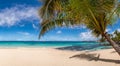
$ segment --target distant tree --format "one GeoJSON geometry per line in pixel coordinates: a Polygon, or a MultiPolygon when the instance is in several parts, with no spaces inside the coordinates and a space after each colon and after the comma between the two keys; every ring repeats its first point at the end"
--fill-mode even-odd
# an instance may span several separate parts
{"type": "Polygon", "coordinates": [[[115,42],[119,44],[120,42],[120,33],[117,29],[114,33],[115,36],[112,38],[115,42]]]}

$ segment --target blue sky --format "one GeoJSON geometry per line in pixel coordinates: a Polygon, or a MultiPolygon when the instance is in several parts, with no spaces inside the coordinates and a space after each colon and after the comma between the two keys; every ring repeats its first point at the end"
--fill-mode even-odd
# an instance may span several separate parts
{"type": "MultiPolygon", "coordinates": [[[[0,41],[38,41],[39,39],[38,40],[39,30],[39,24],[41,19],[38,17],[38,13],[37,12],[39,7],[41,6],[39,0],[0,0],[0,41]]],[[[50,31],[43,36],[40,40],[43,41],[84,41],[97,40],[97,38],[96,38],[92,35],[90,30],[86,29],[86,27],[84,26],[75,26],[77,27],[73,27],[65,28],[66,27],[61,28],[57,28],[53,30],[50,31]]],[[[120,20],[119,20],[111,27],[110,25],[107,29],[107,30],[109,33],[113,33],[114,30],[118,29],[120,32],[120,26],[119,22],[120,20]]]]}

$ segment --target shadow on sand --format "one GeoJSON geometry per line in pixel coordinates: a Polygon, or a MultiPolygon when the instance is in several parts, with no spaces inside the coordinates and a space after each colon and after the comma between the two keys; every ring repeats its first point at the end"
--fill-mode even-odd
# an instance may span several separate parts
{"type": "Polygon", "coordinates": [[[96,61],[109,62],[113,63],[120,64],[120,60],[109,59],[101,58],[100,59],[100,54],[93,54],[87,53],[83,53],[81,54],[74,55],[68,58],[71,58],[69,59],[73,58],[84,59],[90,61],[96,61]]]}
{"type": "Polygon", "coordinates": [[[60,50],[65,50],[76,51],[89,50],[93,50],[91,51],[96,50],[99,48],[100,49],[107,49],[111,47],[107,46],[102,46],[97,44],[95,45],[87,45],[85,46],[81,45],[71,46],[64,47],[54,48],[60,50]]]}

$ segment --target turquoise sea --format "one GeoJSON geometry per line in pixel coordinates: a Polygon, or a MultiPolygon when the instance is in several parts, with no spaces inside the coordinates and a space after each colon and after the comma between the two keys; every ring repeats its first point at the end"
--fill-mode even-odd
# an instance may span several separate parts
{"type": "Polygon", "coordinates": [[[51,47],[62,50],[94,50],[103,49],[109,48],[111,47],[105,46],[100,45],[105,43],[101,43],[92,41],[0,41],[0,47],[5,48],[3,47],[7,48],[10,48],[17,47],[15,48],[20,47],[39,47],[37,48],[42,47],[46,48],[51,47]]]}

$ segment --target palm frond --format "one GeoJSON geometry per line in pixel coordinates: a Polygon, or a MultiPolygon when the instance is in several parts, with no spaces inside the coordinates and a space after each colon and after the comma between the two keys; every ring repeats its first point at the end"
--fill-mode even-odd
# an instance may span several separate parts
{"type": "Polygon", "coordinates": [[[70,27],[68,26],[80,25],[81,23],[85,25],[88,29],[92,30],[92,33],[96,36],[98,37],[99,36],[103,34],[104,32],[105,34],[106,28],[107,26],[112,24],[113,22],[113,21],[117,20],[116,17],[117,17],[116,14],[120,15],[120,4],[119,0],[44,0],[43,6],[42,7],[39,12],[41,17],[43,20],[41,24],[41,27],[40,36],[45,34],[45,32],[46,32],[57,27],[61,27],[65,26],[70,27]],[[66,25],[63,25],[64,24],[66,25]]]}
{"type": "Polygon", "coordinates": [[[45,0],[41,3],[43,3],[43,5],[39,10],[39,14],[41,17],[41,18],[45,19],[52,18],[55,14],[56,11],[61,11],[62,7],[61,9],[61,4],[60,0],[45,0]]]}
{"type": "Polygon", "coordinates": [[[45,21],[41,23],[41,30],[39,36],[39,38],[47,32],[57,27],[64,27],[62,26],[69,27],[79,25],[81,23],[77,24],[79,23],[74,20],[70,19],[57,19],[52,21],[46,20],[45,21]]]}

